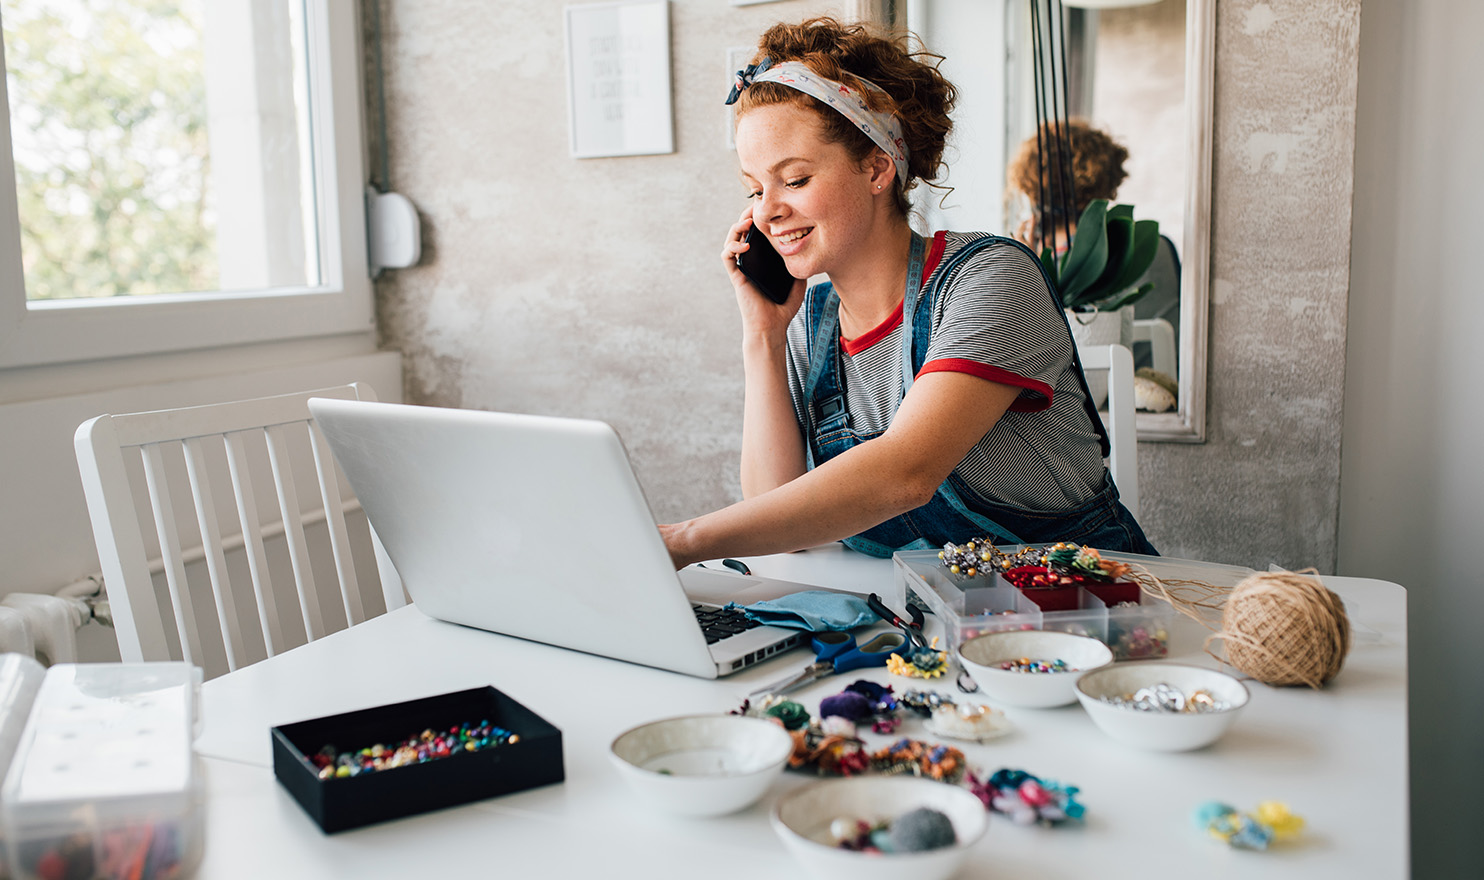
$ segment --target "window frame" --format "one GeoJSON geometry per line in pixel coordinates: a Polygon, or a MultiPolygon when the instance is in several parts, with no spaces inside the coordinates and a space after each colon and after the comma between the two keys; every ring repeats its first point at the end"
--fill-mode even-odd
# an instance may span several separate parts
{"type": "MultiPolygon", "coordinates": [[[[309,116],[316,147],[313,160],[322,282],[318,286],[26,302],[8,100],[4,78],[0,81],[0,174],[0,369],[38,366],[331,335],[372,332],[375,328],[373,293],[367,255],[359,4],[342,0],[305,0],[306,72],[311,98],[309,116]]],[[[4,49],[0,43],[0,71],[4,64],[4,49]]]]}

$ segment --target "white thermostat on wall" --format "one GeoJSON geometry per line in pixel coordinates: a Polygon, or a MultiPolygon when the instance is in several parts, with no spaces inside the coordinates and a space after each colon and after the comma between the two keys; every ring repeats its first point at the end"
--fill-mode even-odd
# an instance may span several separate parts
{"type": "Polygon", "coordinates": [[[368,254],[371,276],[376,278],[385,268],[405,268],[416,264],[420,257],[420,224],[416,208],[409,199],[398,193],[381,193],[368,186],[366,197],[368,240],[368,254]]]}

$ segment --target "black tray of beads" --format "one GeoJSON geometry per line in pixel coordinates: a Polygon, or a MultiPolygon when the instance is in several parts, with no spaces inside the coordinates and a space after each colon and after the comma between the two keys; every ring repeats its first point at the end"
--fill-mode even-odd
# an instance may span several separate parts
{"type": "Polygon", "coordinates": [[[271,729],[275,776],[326,834],[564,781],[561,731],[495,687],[483,687],[278,726],[271,729]]]}

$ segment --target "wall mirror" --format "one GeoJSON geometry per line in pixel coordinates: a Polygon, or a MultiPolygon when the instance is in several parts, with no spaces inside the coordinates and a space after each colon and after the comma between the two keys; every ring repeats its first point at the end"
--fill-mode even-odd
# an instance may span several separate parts
{"type": "MultiPolygon", "coordinates": [[[[944,56],[943,70],[961,91],[948,158],[950,193],[919,186],[917,207],[928,227],[1010,233],[1029,207],[1006,197],[1006,166],[1021,142],[1035,133],[1031,7],[1060,11],[1066,55],[1068,116],[1087,120],[1127,148],[1129,155],[1116,201],[1135,205],[1136,218],[1156,219],[1177,254],[1178,295],[1167,287],[1164,304],[1146,303],[1147,311],[1163,313],[1174,333],[1174,357],[1160,351],[1162,365],[1178,382],[1177,407],[1170,411],[1137,413],[1139,439],[1199,443],[1205,435],[1206,353],[1209,272],[1212,115],[1215,0],[980,0],[969,4],[958,0],[846,0],[845,14],[912,31],[928,50],[944,56]]],[[[1135,341],[1136,360],[1153,365],[1154,344],[1135,341]]],[[[1136,336],[1160,336],[1147,319],[1136,336]]]]}

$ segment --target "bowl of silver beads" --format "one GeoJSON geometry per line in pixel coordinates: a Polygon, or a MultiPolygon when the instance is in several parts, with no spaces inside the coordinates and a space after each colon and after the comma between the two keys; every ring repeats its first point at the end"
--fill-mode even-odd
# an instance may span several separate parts
{"type": "Polygon", "coordinates": [[[960,663],[979,686],[983,695],[992,702],[1016,707],[1046,708],[1076,703],[1074,684],[1078,677],[1089,670],[1104,667],[1112,661],[1112,651],[1098,639],[1058,631],[1013,630],[980,634],[965,641],[958,649],[960,663]]]}
{"type": "Polygon", "coordinates": [[[1205,747],[1221,739],[1250,698],[1247,688],[1232,676],[1207,668],[1154,661],[1125,663],[1090,672],[1076,682],[1076,695],[1097,727],[1113,739],[1141,749],[1157,751],[1185,751],[1205,747]]]}
{"type": "Polygon", "coordinates": [[[987,829],[989,816],[983,803],[966,788],[925,778],[905,776],[861,776],[821,781],[797,788],[777,800],[771,815],[774,830],[811,877],[847,880],[939,880],[952,876],[987,829]]]}

